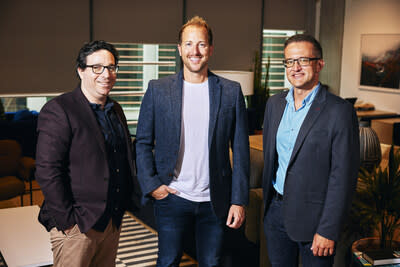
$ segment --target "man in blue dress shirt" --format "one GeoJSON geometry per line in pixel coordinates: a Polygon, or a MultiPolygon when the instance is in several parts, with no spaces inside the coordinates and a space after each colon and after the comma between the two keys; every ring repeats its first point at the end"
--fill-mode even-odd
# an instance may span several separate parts
{"type": "Polygon", "coordinates": [[[286,68],[287,77],[292,86],[289,92],[285,92],[271,97],[266,106],[263,135],[264,167],[264,226],[269,257],[273,266],[297,266],[299,252],[304,266],[332,266],[336,245],[344,219],[348,213],[355,188],[359,163],[359,137],[356,113],[351,104],[339,97],[328,92],[326,87],[319,82],[319,74],[325,64],[322,58],[322,47],[311,35],[295,35],[287,40],[284,47],[285,58],[283,62],[286,68]]]}

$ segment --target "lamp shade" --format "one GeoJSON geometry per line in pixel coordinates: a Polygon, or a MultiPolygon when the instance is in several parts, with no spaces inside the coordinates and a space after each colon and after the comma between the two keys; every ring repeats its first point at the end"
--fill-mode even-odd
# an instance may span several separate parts
{"type": "Polygon", "coordinates": [[[235,71],[221,70],[211,71],[215,74],[230,80],[235,81],[240,83],[243,95],[247,96],[248,95],[253,95],[254,93],[254,74],[253,72],[245,71],[235,71]]]}

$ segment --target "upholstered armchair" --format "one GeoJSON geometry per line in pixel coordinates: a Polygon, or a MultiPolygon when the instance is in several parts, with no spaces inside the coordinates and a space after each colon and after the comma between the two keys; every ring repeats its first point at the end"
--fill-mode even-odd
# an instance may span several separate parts
{"type": "Polygon", "coordinates": [[[260,267],[267,267],[271,266],[269,260],[266,248],[266,241],[263,228],[263,200],[262,179],[264,163],[263,152],[260,150],[250,147],[250,193],[249,191],[250,199],[249,204],[246,209],[246,215],[245,234],[247,239],[259,247],[259,259],[260,267]]]}
{"type": "Polygon", "coordinates": [[[31,182],[33,175],[35,164],[35,159],[28,157],[21,157],[21,147],[17,141],[13,140],[0,140],[0,200],[5,200],[20,196],[21,200],[21,206],[23,206],[23,196],[25,193],[25,185],[24,181],[29,182],[29,189],[32,205],[32,184],[31,182]]]}

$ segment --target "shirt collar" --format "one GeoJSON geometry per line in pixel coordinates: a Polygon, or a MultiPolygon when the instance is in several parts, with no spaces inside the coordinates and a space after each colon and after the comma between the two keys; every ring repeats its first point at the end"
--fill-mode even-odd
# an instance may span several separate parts
{"type": "MultiPolygon", "coordinates": [[[[319,84],[307,95],[303,101],[302,105],[304,106],[307,105],[311,105],[311,104],[315,98],[315,97],[319,90],[321,86],[321,83],[317,83],[319,84]]],[[[294,103],[294,98],[293,94],[294,90],[294,86],[293,88],[292,86],[289,92],[286,97],[286,101],[290,104],[294,103]]]]}
{"type": "MultiPolygon", "coordinates": [[[[104,107],[104,111],[107,112],[113,107],[114,103],[107,98],[107,99],[106,103],[104,107]]],[[[89,103],[92,109],[92,110],[96,111],[101,110],[101,104],[91,103],[89,103]]]]}

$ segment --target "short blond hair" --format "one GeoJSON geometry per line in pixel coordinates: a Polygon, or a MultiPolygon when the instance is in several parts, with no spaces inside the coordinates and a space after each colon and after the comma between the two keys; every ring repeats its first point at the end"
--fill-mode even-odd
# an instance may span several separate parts
{"type": "Polygon", "coordinates": [[[208,39],[208,43],[209,45],[213,45],[213,36],[212,31],[210,27],[207,23],[203,18],[198,16],[194,16],[184,24],[181,28],[179,32],[179,34],[178,41],[180,45],[182,41],[182,35],[185,28],[189,26],[193,26],[202,27],[206,29],[207,31],[208,39]]]}

